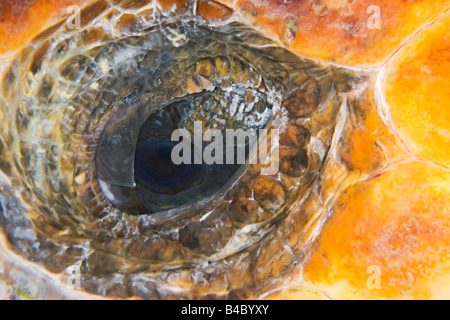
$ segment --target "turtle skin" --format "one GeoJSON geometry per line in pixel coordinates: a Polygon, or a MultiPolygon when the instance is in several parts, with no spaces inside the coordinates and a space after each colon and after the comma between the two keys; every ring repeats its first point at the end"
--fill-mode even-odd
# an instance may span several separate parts
{"type": "MultiPolygon", "coordinates": [[[[1,286],[5,297],[57,298],[62,297],[91,298],[101,297],[124,298],[243,298],[292,299],[431,299],[448,298],[450,294],[449,261],[449,180],[450,131],[449,94],[446,85],[450,74],[448,29],[450,25],[449,2],[359,1],[303,1],[251,0],[185,2],[181,1],[159,1],[158,8],[176,17],[191,12],[216,26],[237,22],[249,27],[281,48],[330,70],[336,87],[336,106],[325,109],[337,111],[307,114],[319,124],[307,128],[312,138],[325,137],[326,153],[312,170],[316,173],[308,186],[296,193],[288,209],[271,232],[254,247],[244,249],[252,257],[246,260],[241,253],[219,260],[203,270],[202,278],[183,268],[172,270],[163,277],[138,282],[145,290],[138,290],[135,281],[124,291],[120,283],[99,292],[99,283],[86,278],[84,290],[69,290],[66,285],[66,277],[52,256],[39,259],[23,252],[26,247],[18,245],[11,230],[21,229],[17,221],[2,219],[4,234],[1,243],[1,286]],[[224,264],[236,271],[223,276],[224,264]],[[177,293],[176,288],[183,288],[183,294],[177,293]]],[[[4,84],[11,80],[10,65],[16,58],[29,43],[37,43],[53,32],[51,26],[67,17],[67,6],[76,4],[82,7],[83,25],[113,6],[139,10],[151,1],[36,1],[3,2],[0,6],[0,67],[4,84]]],[[[20,188],[15,168],[23,165],[13,163],[17,149],[3,130],[0,140],[1,193],[19,201],[33,201],[13,194],[26,191],[20,188]]],[[[264,198],[268,191],[288,189],[284,181],[282,187],[274,180],[261,178],[251,186],[264,198]]],[[[8,121],[8,102],[4,96],[18,94],[13,89],[3,88],[3,107],[0,119],[2,125],[8,121]]],[[[285,104],[291,119],[302,118],[304,110],[296,102],[285,104]]],[[[290,177],[298,175],[298,157],[279,168],[290,177]]],[[[289,126],[280,142],[289,145],[296,136],[296,126],[289,126]]],[[[136,22],[132,15],[122,15],[118,23],[124,28],[132,28],[136,22]]],[[[76,259],[77,252],[68,246],[64,254],[58,253],[59,260],[76,259]]],[[[112,259],[98,254],[92,263],[116,264],[112,259]]],[[[3,202],[0,209],[4,217],[10,208],[3,202]]],[[[39,48],[31,46],[31,52],[39,58],[39,48]]],[[[283,60],[286,54],[273,53],[273,57],[283,60]]],[[[243,217],[230,215],[235,224],[243,217]]],[[[280,160],[291,159],[287,150],[280,160]]],[[[315,158],[312,154],[307,154],[308,161],[315,158]]]]}

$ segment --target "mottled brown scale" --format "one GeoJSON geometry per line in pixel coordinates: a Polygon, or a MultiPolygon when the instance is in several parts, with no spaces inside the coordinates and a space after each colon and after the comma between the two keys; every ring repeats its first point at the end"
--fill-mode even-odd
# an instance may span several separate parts
{"type": "MultiPolygon", "coordinates": [[[[84,34],[83,44],[87,45],[95,43],[104,39],[107,37],[107,33],[102,27],[98,28],[87,30],[85,36],[84,34]]],[[[124,22],[122,20],[122,16],[120,20],[119,19],[119,24],[122,26],[124,22]]],[[[126,27],[130,27],[131,23],[130,24],[126,24],[126,27]]],[[[59,50],[63,50],[63,46],[61,49],[57,49],[59,52],[59,50]]],[[[124,20],[126,20],[125,17],[124,20]]]]}
{"type": "Polygon", "coordinates": [[[283,132],[281,132],[279,139],[280,144],[283,146],[302,147],[307,145],[310,141],[311,134],[308,129],[303,126],[299,124],[294,120],[290,120],[287,124],[283,132]]]}
{"type": "Polygon", "coordinates": [[[280,171],[292,177],[299,177],[303,175],[305,171],[308,166],[308,156],[306,150],[300,147],[286,147],[282,146],[279,151],[280,159],[280,171]]]}
{"type": "Polygon", "coordinates": [[[109,5],[107,1],[101,0],[96,2],[81,10],[79,17],[80,17],[80,27],[82,28],[89,24],[89,23],[103,13],[107,9],[109,8],[109,5]]]}
{"type": "Polygon", "coordinates": [[[215,58],[215,66],[218,71],[219,75],[223,77],[229,75],[230,67],[230,61],[225,57],[220,57],[220,56],[215,58]]]}
{"type": "Polygon", "coordinates": [[[198,4],[198,14],[209,20],[217,20],[222,21],[228,19],[233,14],[233,10],[224,5],[214,1],[204,0],[199,0],[197,6],[198,4]]]}
{"type": "Polygon", "coordinates": [[[119,18],[118,23],[118,28],[120,28],[123,32],[123,30],[127,30],[131,28],[135,25],[137,18],[135,15],[129,14],[124,14],[119,18]]]}
{"type": "Polygon", "coordinates": [[[255,201],[247,198],[243,196],[240,196],[232,202],[228,208],[228,212],[230,217],[234,222],[247,224],[248,223],[253,223],[257,222],[260,214],[260,209],[258,203],[255,201]]]}
{"type": "Polygon", "coordinates": [[[318,85],[315,80],[309,80],[305,85],[291,93],[287,99],[283,101],[283,105],[289,112],[292,116],[298,118],[308,116],[317,109],[320,102],[320,89],[318,85]]]}
{"type": "Polygon", "coordinates": [[[202,59],[201,61],[197,62],[196,71],[197,73],[206,78],[210,78],[212,75],[214,71],[214,65],[212,60],[210,59],[202,59]]]}
{"type": "Polygon", "coordinates": [[[286,201],[286,192],[282,184],[277,180],[269,176],[259,175],[253,182],[253,190],[255,199],[263,209],[273,213],[278,211],[282,207],[286,201]]]}
{"type": "Polygon", "coordinates": [[[84,273],[87,273],[93,275],[100,275],[98,276],[107,275],[119,271],[122,263],[122,259],[120,257],[107,254],[107,253],[97,250],[89,255],[89,256],[80,270],[84,273]]]}

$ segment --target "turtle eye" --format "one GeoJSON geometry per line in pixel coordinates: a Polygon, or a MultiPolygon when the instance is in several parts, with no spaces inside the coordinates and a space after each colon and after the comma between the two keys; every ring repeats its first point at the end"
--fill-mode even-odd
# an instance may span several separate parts
{"type": "Polygon", "coordinates": [[[43,265],[52,272],[59,273],[74,265],[81,268],[84,288],[91,292],[104,294],[113,287],[117,277],[125,277],[128,282],[115,295],[147,297],[158,294],[175,269],[194,270],[206,264],[229,280],[242,275],[234,266],[252,265],[248,252],[276,231],[276,226],[308,193],[327,155],[342,100],[339,93],[351,90],[355,80],[352,74],[296,56],[250,28],[238,23],[211,24],[196,15],[173,16],[147,10],[133,11],[132,26],[123,27],[119,22],[127,14],[105,6],[100,2],[82,11],[91,19],[77,29],[70,29],[62,22],[34,39],[11,65],[1,83],[0,109],[11,121],[0,131],[9,148],[5,154],[13,165],[8,173],[23,185],[22,205],[11,205],[13,214],[0,215],[1,223],[15,250],[27,258],[43,265]],[[18,224],[30,235],[25,240],[15,231],[18,224]],[[150,287],[146,292],[136,288],[150,287]]]}
{"type": "MultiPolygon", "coordinates": [[[[100,184],[108,200],[120,209],[133,214],[154,214],[176,209],[180,212],[187,210],[189,206],[207,202],[223,196],[227,190],[244,172],[250,153],[256,147],[260,129],[264,128],[272,116],[272,106],[268,103],[266,94],[252,89],[236,87],[217,87],[212,91],[206,91],[181,97],[163,106],[152,106],[146,101],[133,102],[129,104],[122,104],[118,110],[126,108],[128,112],[138,115],[126,118],[119,112],[120,120],[116,120],[116,115],[112,116],[101,137],[96,156],[96,163],[100,184]],[[142,114],[150,113],[147,119],[142,120],[142,114]],[[137,110],[130,112],[132,108],[137,110]]],[[[211,79],[218,86],[223,79],[219,78],[211,79]]]]}
{"type": "MultiPolygon", "coordinates": [[[[268,127],[275,118],[281,119],[282,83],[263,69],[272,65],[274,70],[286,71],[268,58],[256,60],[251,63],[239,57],[234,51],[246,52],[248,58],[257,59],[257,52],[252,52],[237,38],[233,49],[229,48],[228,30],[211,29],[198,25],[199,21],[188,21],[183,23],[167,24],[166,29],[184,31],[183,43],[173,43],[157,30],[150,30],[141,37],[152,41],[141,40],[136,61],[132,62],[136,69],[129,66],[130,61],[123,61],[119,71],[126,75],[127,83],[121,84],[122,98],[115,96],[103,115],[92,143],[95,148],[95,170],[102,193],[113,206],[127,214],[137,215],[150,214],[159,222],[176,217],[178,212],[185,217],[187,211],[198,211],[220,201],[246,170],[249,160],[254,162],[259,138],[259,131],[268,127]],[[217,48],[223,48],[227,54],[217,48]]],[[[127,45],[129,51],[137,50],[128,39],[121,39],[122,46],[127,45]]],[[[111,87],[103,75],[98,75],[102,87],[111,87]]]]}

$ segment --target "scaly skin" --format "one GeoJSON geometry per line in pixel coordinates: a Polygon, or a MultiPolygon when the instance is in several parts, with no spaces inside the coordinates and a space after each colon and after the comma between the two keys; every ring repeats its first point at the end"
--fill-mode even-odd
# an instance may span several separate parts
{"type": "MultiPolygon", "coordinates": [[[[258,280],[279,279],[275,286],[247,292],[238,297],[257,297],[277,299],[354,299],[404,298],[421,299],[446,298],[450,297],[450,236],[450,170],[450,124],[448,82],[450,74],[449,56],[450,40],[447,33],[450,27],[449,1],[355,1],[335,0],[331,1],[219,0],[222,5],[199,0],[197,13],[210,20],[235,20],[249,25],[298,54],[356,70],[368,77],[368,90],[362,90],[363,97],[352,102],[344,119],[341,137],[334,141],[334,154],[330,155],[322,170],[320,191],[315,190],[301,207],[292,208],[289,224],[294,227],[282,227],[280,231],[260,253],[256,262],[262,269],[254,275],[258,280]],[[366,11],[371,4],[381,7],[380,29],[369,29],[366,24],[371,14],[366,11]],[[380,271],[380,289],[370,289],[371,265],[380,271]],[[300,267],[294,267],[300,254],[305,257],[300,267]]],[[[32,0],[13,5],[6,1],[0,9],[0,59],[5,67],[20,49],[41,32],[64,16],[68,5],[86,6],[93,1],[32,0]]],[[[26,275],[20,274],[25,261],[6,249],[6,240],[1,240],[4,247],[0,256],[5,269],[18,270],[4,275],[5,286],[15,288],[26,275]]],[[[73,292],[61,286],[54,287],[42,278],[56,276],[35,265],[36,286],[48,287],[48,297],[72,296],[73,292]]],[[[221,290],[220,281],[200,290],[188,276],[180,274],[175,284],[196,291],[221,290]]],[[[166,11],[174,5],[181,13],[187,6],[185,2],[168,0],[160,4],[166,11]]],[[[91,298],[76,291],[77,297],[91,298]]],[[[250,282],[244,274],[240,282],[250,282]]]]}

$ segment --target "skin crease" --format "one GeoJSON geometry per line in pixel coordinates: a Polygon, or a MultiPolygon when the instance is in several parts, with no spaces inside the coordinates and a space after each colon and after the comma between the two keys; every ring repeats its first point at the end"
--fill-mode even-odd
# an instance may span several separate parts
{"type": "MultiPolygon", "coordinates": [[[[231,7],[237,19],[259,28],[268,36],[282,43],[294,52],[310,57],[356,67],[382,67],[375,72],[383,75],[381,89],[374,89],[368,93],[393,120],[386,125],[373,106],[363,106],[364,116],[354,118],[355,126],[343,132],[350,143],[341,152],[342,159],[350,169],[350,174],[360,178],[346,188],[331,210],[332,214],[314,243],[302,273],[294,274],[291,281],[264,297],[271,299],[386,299],[406,298],[415,299],[448,298],[450,294],[449,232],[450,184],[449,157],[450,151],[447,83],[450,68],[448,64],[449,39],[446,33],[450,26],[448,10],[449,2],[444,0],[411,2],[386,0],[368,1],[325,0],[321,1],[221,0],[222,5],[199,1],[198,13],[209,19],[224,19],[231,15],[231,7]],[[373,4],[381,7],[381,29],[368,29],[363,24],[368,18],[367,7],[373,4]],[[379,267],[380,289],[371,289],[367,282],[373,273],[367,271],[370,266],[379,267]],[[427,84],[417,88],[417,83],[427,84]]],[[[85,6],[94,1],[78,0],[33,0],[13,1],[5,0],[0,5],[0,67],[7,64],[21,48],[42,31],[67,14],[67,7],[71,5],[85,6]]],[[[167,9],[173,5],[181,9],[185,7],[184,1],[163,0],[161,6],[167,9]]],[[[339,173],[337,164],[330,167],[329,177],[339,173]]]]}

